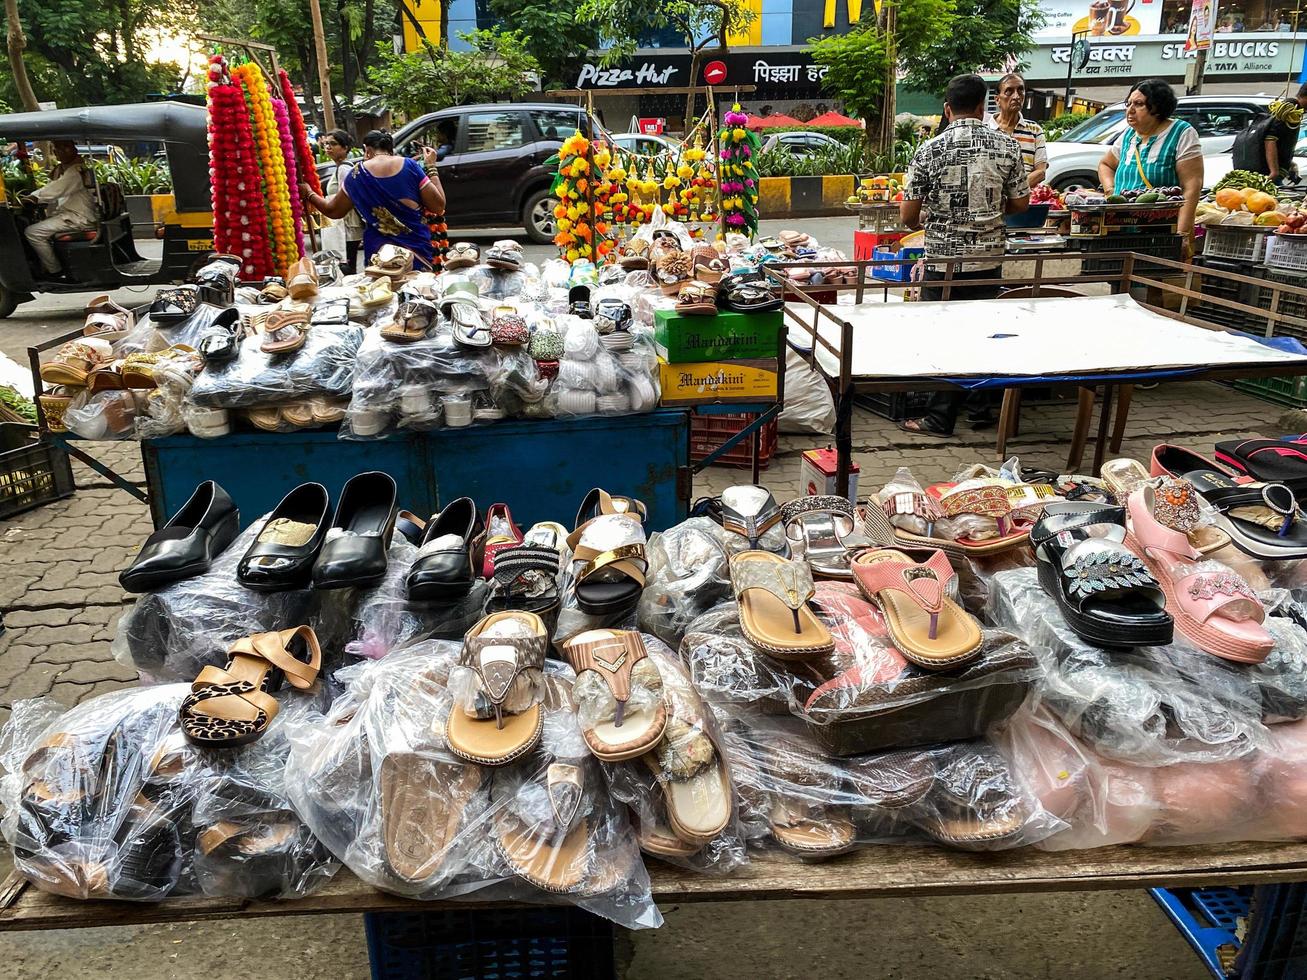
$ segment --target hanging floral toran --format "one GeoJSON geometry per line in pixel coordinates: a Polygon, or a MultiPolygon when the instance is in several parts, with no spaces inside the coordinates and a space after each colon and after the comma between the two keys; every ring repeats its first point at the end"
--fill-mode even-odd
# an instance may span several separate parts
{"type": "Polygon", "coordinates": [[[243,260],[242,278],[255,280],[283,274],[304,254],[304,218],[298,187],[301,171],[311,187],[319,184],[301,116],[293,97],[284,98],[290,82],[283,72],[278,85],[280,98],[273,99],[259,65],[250,62],[231,68],[221,54],[210,58],[208,80],[210,175],[213,197],[215,250],[237,255],[243,260]]]}
{"type": "Polygon", "coordinates": [[[760,149],[760,141],[757,134],[747,129],[748,116],[737,102],[724,116],[724,125],[719,134],[721,164],[719,174],[722,213],[728,230],[745,233],[752,237],[756,234],[758,226],[758,173],[753,157],[760,149]]]}

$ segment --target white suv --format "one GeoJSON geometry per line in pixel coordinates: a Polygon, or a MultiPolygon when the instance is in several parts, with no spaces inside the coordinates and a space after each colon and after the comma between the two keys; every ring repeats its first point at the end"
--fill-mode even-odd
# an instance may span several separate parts
{"type": "MultiPolygon", "coordinates": [[[[1234,139],[1256,118],[1266,114],[1272,97],[1260,96],[1188,96],[1179,98],[1174,117],[1190,124],[1196,129],[1204,152],[1204,185],[1210,187],[1231,169],[1230,154],[1234,139]]],[[[1119,142],[1126,128],[1124,104],[1118,102],[1068,132],[1061,139],[1047,143],[1049,166],[1046,178],[1048,184],[1059,191],[1073,186],[1097,187],[1099,183],[1097,167],[1108,147],[1119,142]]]]}

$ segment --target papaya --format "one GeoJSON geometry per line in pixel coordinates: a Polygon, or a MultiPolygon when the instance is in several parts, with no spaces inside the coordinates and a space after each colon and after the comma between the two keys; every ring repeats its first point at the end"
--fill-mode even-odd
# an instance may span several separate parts
{"type": "Polygon", "coordinates": [[[1236,210],[1243,206],[1243,196],[1241,192],[1233,188],[1226,188],[1217,192],[1215,196],[1215,202],[1219,205],[1229,210],[1236,210]]]}

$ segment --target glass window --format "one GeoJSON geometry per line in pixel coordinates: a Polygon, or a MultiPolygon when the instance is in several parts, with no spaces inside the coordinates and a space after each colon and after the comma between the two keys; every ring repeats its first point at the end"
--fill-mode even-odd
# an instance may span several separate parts
{"type": "Polygon", "coordinates": [[[465,152],[471,153],[510,149],[524,145],[523,121],[519,113],[510,111],[496,112],[471,113],[466,116],[464,124],[467,132],[465,152]]]}
{"type": "Polygon", "coordinates": [[[1254,118],[1254,111],[1249,107],[1221,106],[1195,106],[1178,108],[1175,115],[1195,128],[1199,137],[1232,137],[1241,133],[1254,118]]]}
{"type": "Polygon", "coordinates": [[[573,135],[580,126],[581,115],[579,110],[566,108],[531,110],[530,115],[543,139],[562,141],[573,135]]]}
{"type": "Polygon", "coordinates": [[[454,150],[457,140],[460,118],[456,115],[436,120],[419,130],[404,143],[396,148],[398,153],[416,159],[422,159],[424,146],[433,146],[437,151],[437,158],[442,159],[454,150]]]}
{"type": "Polygon", "coordinates": [[[1110,142],[1124,120],[1124,109],[1115,109],[1101,112],[1063,135],[1059,141],[1072,142],[1101,143],[1110,142]]]}

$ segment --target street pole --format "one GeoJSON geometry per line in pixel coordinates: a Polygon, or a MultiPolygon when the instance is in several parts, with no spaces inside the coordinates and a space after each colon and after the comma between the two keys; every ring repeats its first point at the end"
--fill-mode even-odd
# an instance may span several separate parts
{"type": "Polygon", "coordinates": [[[317,68],[322,102],[324,124],[328,132],[336,128],[329,79],[329,73],[324,29],[319,0],[309,0],[309,4],[315,43],[317,68]]]}
{"type": "Polygon", "coordinates": [[[1198,50],[1195,60],[1190,63],[1186,71],[1186,95],[1200,95],[1208,52],[1206,48],[1198,50]]]}

